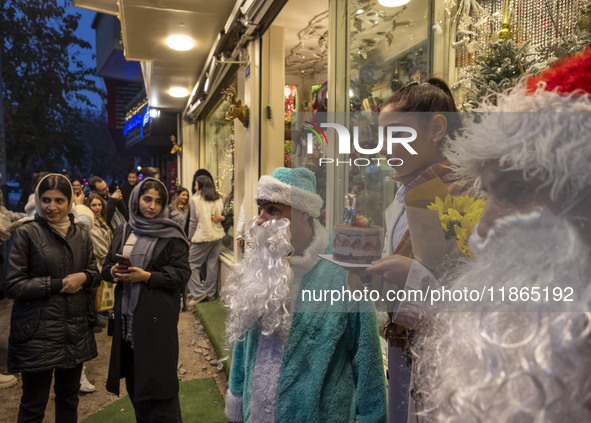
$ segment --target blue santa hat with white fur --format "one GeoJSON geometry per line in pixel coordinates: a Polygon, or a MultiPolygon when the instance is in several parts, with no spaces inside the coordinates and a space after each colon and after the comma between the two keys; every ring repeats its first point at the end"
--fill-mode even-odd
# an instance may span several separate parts
{"type": "Polygon", "coordinates": [[[273,171],[270,175],[261,176],[257,186],[255,199],[258,201],[267,201],[273,203],[279,203],[288,205],[295,209],[299,210],[306,213],[315,218],[319,217],[322,208],[323,202],[322,198],[316,193],[316,179],[313,173],[307,168],[292,168],[279,167],[273,171]]]}

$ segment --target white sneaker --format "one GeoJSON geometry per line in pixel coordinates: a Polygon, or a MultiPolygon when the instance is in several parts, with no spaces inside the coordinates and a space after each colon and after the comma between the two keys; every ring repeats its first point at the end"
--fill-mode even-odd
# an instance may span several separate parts
{"type": "Polygon", "coordinates": [[[96,389],[94,385],[89,382],[86,376],[84,366],[81,374],[80,385],[79,391],[82,393],[90,393],[95,392],[96,389]]]}
{"type": "Polygon", "coordinates": [[[0,389],[3,389],[12,387],[16,385],[17,384],[17,380],[15,376],[13,375],[5,375],[0,373],[0,389]]]}

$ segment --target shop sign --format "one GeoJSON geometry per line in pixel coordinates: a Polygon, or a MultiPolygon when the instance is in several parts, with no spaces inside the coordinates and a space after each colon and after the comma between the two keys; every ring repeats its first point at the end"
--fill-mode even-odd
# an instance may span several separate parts
{"type": "Polygon", "coordinates": [[[124,126],[123,135],[126,136],[128,132],[135,128],[140,127],[140,134],[141,138],[144,138],[143,129],[150,121],[149,109],[149,105],[147,102],[143,109],[141,109],[137,113],[132,115],[128,120],[127,118],[124,126]]]}
{"type": "Polygon", "coordinates": [[[151,120],[149,112],[149,104],[147,103],[142,107],[141,107],[134,113],[126,119],[125,125],[123,130],[123,134],[126,138],[126,146],[129,147],[143,139],[150,134],[149,128],[149,124],[151,120]]]}

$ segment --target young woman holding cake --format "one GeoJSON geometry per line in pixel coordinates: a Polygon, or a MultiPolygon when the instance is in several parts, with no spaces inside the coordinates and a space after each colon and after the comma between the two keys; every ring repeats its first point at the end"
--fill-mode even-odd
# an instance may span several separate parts
{"type": "MultiPolygon", "coordinates": [[[[442,79],[431,77],[421,84],[411,83],[396,92],[383,104],[379,119],[380,127],[395,126],[408,126],[416,129],[417,137],[411,144],[418,154],[412,156],[402,144],[394,144],[390,157],[400,158],[403,163],[395,168],[394,179],[401,184],[393,201],[385,212],[386,231],[383,257],[367,269],[369,273],[381,276],[385,285],[403,287],[425,269],[414,260],[405,210],[404,199],[408,191],[438,176],[448,187],[452,193],[458,194],[457,184],[451,173],[450,164],[442,154],[442,148],[448,136],[452,136],[459,129],[461,122],[451,91],[442,79]]],[[[391,304],[389,308],[390,321],[387,323],[385,332],[388,342],[389,392],[389,422],[416,421],[415,414],[416,407],[410,395],[411,390],[410,375],[410,358],[404,354],[413,338],[409,329],[419,329],[410,321],[400,321],[396,315],[397,304],[391,304]]]]}

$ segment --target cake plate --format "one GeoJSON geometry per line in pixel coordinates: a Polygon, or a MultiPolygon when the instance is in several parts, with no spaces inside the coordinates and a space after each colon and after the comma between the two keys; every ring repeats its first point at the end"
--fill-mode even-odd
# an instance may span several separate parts
{"type": "Polygon", "coordinates": [[[343,268],[347,271],[354,273],[358,275],[362,284],[365,286],[369,286],[371,281],[372,275],[365,272],[365,269],[371,266],[371,264],[357,263],[353,263],[345,262],[337,260],[330,254],[318,254],[319,257],[343,268]]]}

